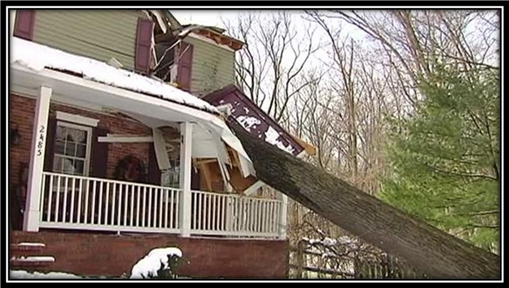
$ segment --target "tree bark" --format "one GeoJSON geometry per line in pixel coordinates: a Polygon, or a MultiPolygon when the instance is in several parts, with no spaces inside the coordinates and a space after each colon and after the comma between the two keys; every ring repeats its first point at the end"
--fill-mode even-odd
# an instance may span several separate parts
{"type": "Polygon", "coordinates": [[[267,184],[283,193],[337,225],[367,242],[387,252],[406,260],[414,269],[434,279],[500,279],[500,257],[446,233],[389,205],[334,176],[250,135],[233,120],[228,123],[238,137],[253,163],[258,178],[267,184]]]}

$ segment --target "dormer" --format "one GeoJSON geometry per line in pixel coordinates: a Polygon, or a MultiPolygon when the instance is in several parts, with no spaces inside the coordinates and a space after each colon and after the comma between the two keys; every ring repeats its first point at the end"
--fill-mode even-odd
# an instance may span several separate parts
{"type": "Polygon", "coordinates": [[[171,33],[162,31],[158,29],[155,30],[155,47],[158,63],[154,70],[154,75],[161,79],[193,94],[200,97],[235,82],[235,52],[243,47],[244,43],[238,40],[224,34],[225,30],[217,27],[204,26],[194,24],[182,25],[174,23],[169,29],[171,33]]]}

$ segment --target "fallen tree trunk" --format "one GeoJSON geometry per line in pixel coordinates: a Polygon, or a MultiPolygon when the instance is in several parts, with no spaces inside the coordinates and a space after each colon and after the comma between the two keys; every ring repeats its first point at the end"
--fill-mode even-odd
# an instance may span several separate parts
{"type": "Polygon", "coordinates": [[[230,121],[229,125],[238,137],[253,163],[258,178],[278,190],[342,228],[365,241],[387,252],[406,260],[414,269],[434,279],[500,279],[500,257],[446,233],[422,221],[416,219],[404,212],[389,205],[334,176],[250,135],[234,121],[230,121]]]}

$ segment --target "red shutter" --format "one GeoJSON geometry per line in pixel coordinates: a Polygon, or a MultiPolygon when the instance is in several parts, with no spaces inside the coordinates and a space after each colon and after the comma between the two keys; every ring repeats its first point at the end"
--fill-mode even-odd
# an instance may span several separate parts
{"type": "Polygon", "coordinates": [[[32,40],[33,36],[35,20],[35,10],[16,10],[16,19],[13,35],[27,40],[32,40]]]}
{"type": "Polygon", "coordinates": [[[107,178],[108,158],[108,152],[109,146],[107,142],[98,142],[98,137],[107,136],[108,130],[104,128],[100,127],[93,128],[92,139],[93,144],[92,145],[91,162],[91,167],[90,176],[94,177],[103,178],[107,178]]]}
{"type": "Polygon", "coordinates": [[[190,92],[191,90],[191,74],[192,70],[193,50],[193,45],[188,43],[183,42],[180,51],[180,57],[178,65],[177,83],[181,89],[190,92]]]}
{"type": "Polygon", "coordinates": [[[148,73],[150,69],[151,59],[152,54],[151,52],[153,31],[155,23],[147,19],[138,18],[137,35],[136,41],[135,56],[135,71],[141,73],[148,73]]]}
{"type": "Polygon", "coordinates": [[[52,116],[53,117],[49,117],[48,121],[46,139],[45,157],[44,166],[44,171],[49,172],[53,172],[53,165],[54,153],[55,143],[56,135],[55,137],[57,122],[56,117],[52,116]]]}

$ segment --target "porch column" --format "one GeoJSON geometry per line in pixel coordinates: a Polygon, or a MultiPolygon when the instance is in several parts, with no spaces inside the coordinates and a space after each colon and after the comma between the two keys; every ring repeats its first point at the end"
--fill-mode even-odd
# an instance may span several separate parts
{"type": "Polygon", "coordinates": [[[286,239],[287,235],[287,214],[288,198],[285,194],[281,193],[282,198],[281,196],[282,203],[281,212],[279,216],[280,217],[280,221],[279,238],[282,239],[286,239]]]}
{"type": "Polygon", "coordinates": [[[35,115],[32,138],[31,152],[31,156],[29,164],[29,169],[27,193],[25,208],[23,228],[24,231],[32,231],[36,232],[39,230],[40,208],[40,199],[43,177],[42,173],[45,156],[45,151],[48,119],[50,104],[50,99],[52,95],[52,89],[41,85],[39,95],[36,101],[35,115]]]}
{"type": "Polygon", "coordinates": [[[192,124],[189,122],[184,122],[180,124],[181,141],[180,156],[180,187],[182,190],[180,201],[180,215],[179,217],[180,221],[181,237],[189,237],[191,228],[191,207],[192,203],[191,192],[191,177],[192,161],[191,157],[192,147],[192,124]]]}

